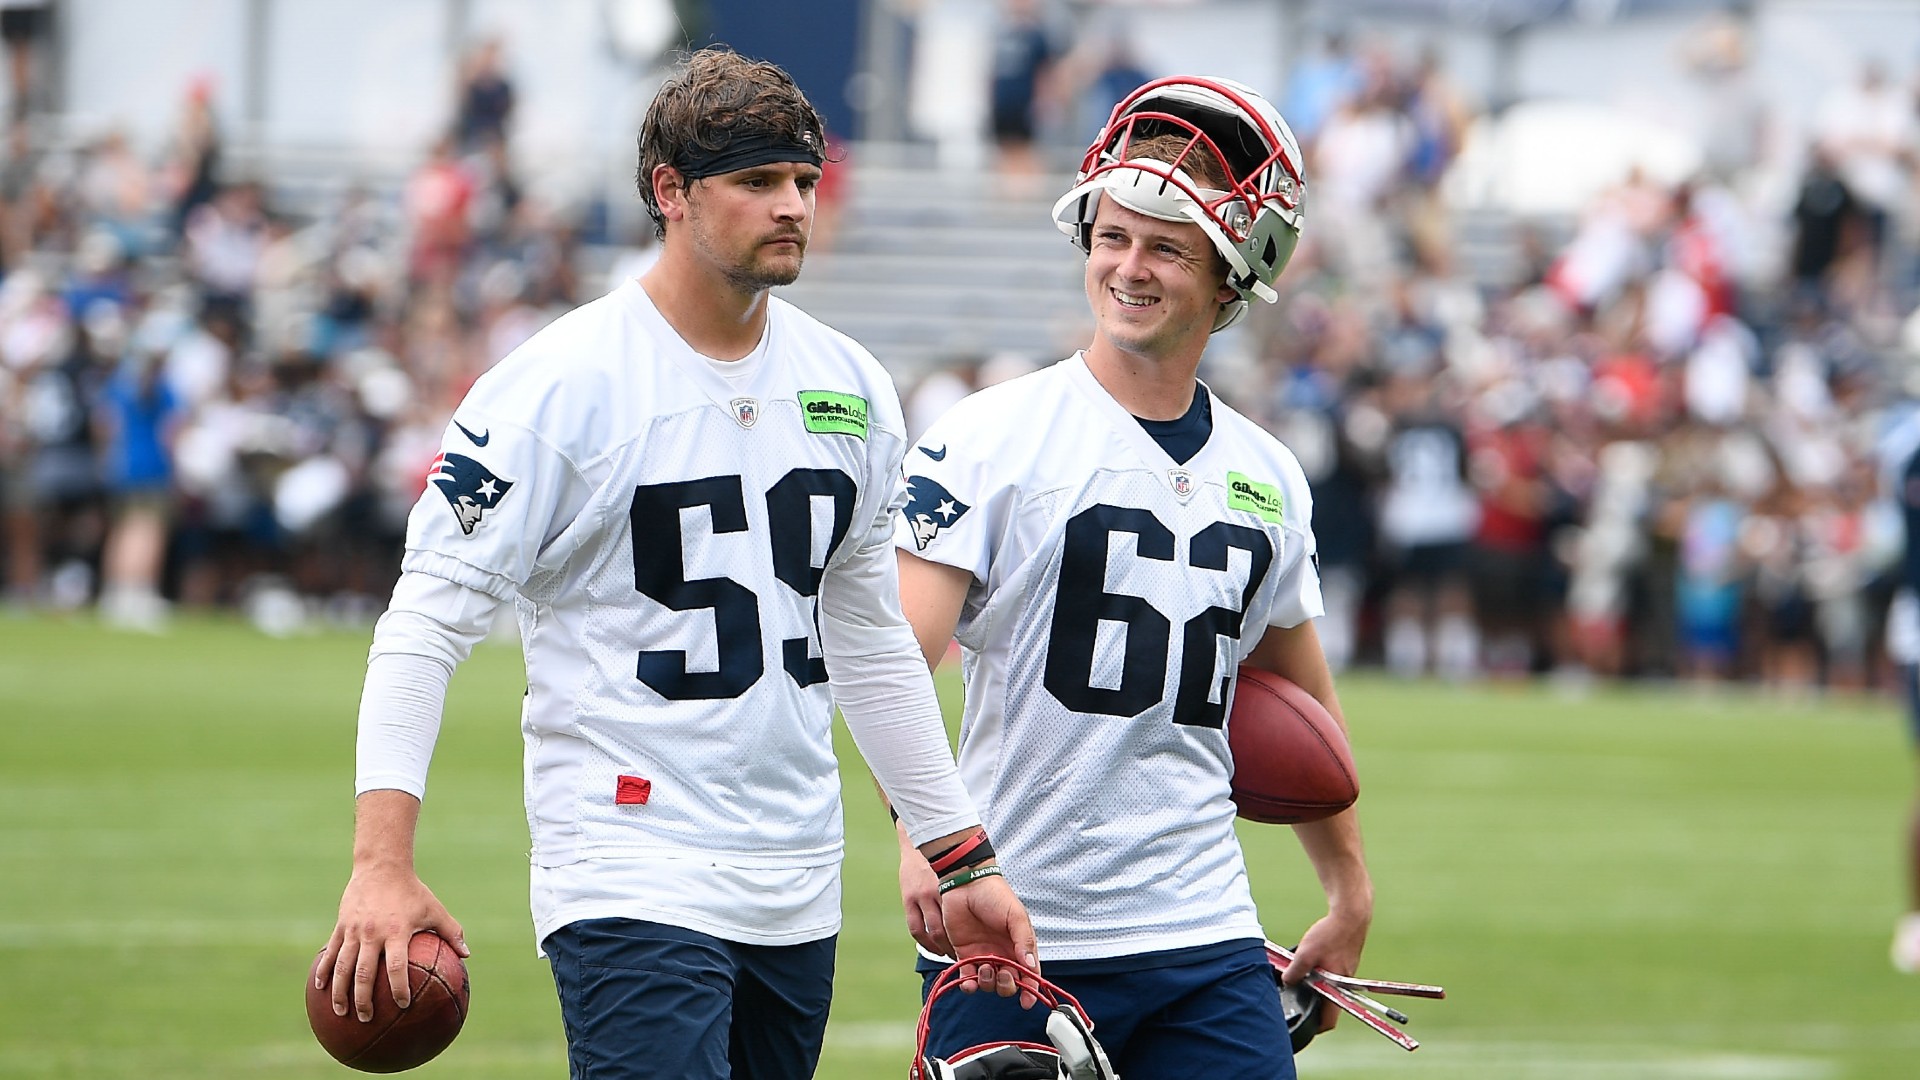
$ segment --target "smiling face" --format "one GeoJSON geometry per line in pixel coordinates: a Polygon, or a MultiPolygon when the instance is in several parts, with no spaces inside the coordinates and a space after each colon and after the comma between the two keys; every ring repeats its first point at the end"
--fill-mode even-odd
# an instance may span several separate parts
{"type": "Polygon", "coordinates": [[[1166,221],[1132,211],[1110,197],[1100,199],[1091,231],[1085,286],[1099,338],[1121,351],[1150,359],[1196,356],[1204,347],[1221,304],[1234,300],[1236,294],[1226,284],[1226,266],[1207,236],[1195,223],[1166,221]]]}
{"type": "Polygon", "coordinates": [[[805,163],[779,162],[738,170],[692,182],[683,189],[684,222],[694,253],[741,292],[748,293],[793,283],[800,273],[811,228],[820,167],[805,163]]]}

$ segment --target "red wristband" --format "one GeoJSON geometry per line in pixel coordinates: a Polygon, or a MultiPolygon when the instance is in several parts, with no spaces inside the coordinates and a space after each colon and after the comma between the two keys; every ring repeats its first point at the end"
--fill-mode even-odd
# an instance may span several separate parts
{"type": "Polygon", "coordinates": [[[984,829],[980,829],[970,837],[951,848],[929,859],[931,867],[937,875],[944,875],[968,863],[968,856],[974,853],[982,845],[987,843],[987,836],[984,829]]]}

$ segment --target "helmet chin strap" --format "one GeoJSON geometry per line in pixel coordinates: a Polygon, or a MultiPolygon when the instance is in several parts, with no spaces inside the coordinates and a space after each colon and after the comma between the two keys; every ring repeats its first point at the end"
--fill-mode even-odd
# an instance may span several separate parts
{"type": "Polygon", "coordinates": [[[1217,333],[1234,325],[1247,311],[1249,307],[1248,301],[1243,298],[1237,298],[1220,306],[1221,308],[1209,333],[1217,333]]]}

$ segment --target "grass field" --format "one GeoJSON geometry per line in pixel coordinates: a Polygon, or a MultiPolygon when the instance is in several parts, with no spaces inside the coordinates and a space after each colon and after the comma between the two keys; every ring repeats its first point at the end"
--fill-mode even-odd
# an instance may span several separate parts
{"type": "MultiPolygon", "coordinates": [[[[1447,985],[1449,1001],[1410,1003],[1422,1050],[1410,1055],[1349,1023],[1302,1056],[1303,1076],[1498,1080],[1904,1078],[1920,1075],[1920,980],[1893,975],[1884,950],[1901,895],[1898,854],[1913,769],[1894,708],[1881,702],[1781,702],[1748,691],[1707,698],[1687,691],[1621,690],[1568,699],[1546,689],[1459,689],[1355,677],[1343,685],[1365,789],[1362,806],[1379,901],[1366,972],[1447,985]]],[[[268,640],[235,623],[188,624],[163,639],[112,635],[84,622],[0,619],[0,1078],[315,1078],[348,1076],[311,1042],[300,1003],[302,973],[330,927],[349,852],[353,726],[365,635],[268,640]]],[[[518,796],[518,651],[487,646],[456,677],[422,827],[422,874],[466,925],[475,953],[473,1015],[458,1043],[418,1075],[472,1079],[565,1075],[550,976],[534,954],[525,912],[525,827],[518,796]]],[[[847,899],[837,998],[822,1077],[902,1077],[918,988],[894,897],[892,841],[857,759],[849,759],[847,899]]],[[[1286,830],[1252,825],[1243,833],[1267,926],[1289,941],[1315,912],[1318,891],[1286,830]]]]}

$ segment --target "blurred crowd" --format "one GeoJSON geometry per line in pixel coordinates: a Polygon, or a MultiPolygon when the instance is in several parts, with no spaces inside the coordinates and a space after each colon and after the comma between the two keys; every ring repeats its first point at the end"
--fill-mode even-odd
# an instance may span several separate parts
{"type": "MultiPolygon", "coordinates": [[[[1703,87],[1715,113],[1698,172],[1664,184],[1635,169],[1568,221],[1500,221],[1512,264],[1491,269],[1463,260],[1467,225],[1446,198],[1448,173],[1481,106],[1466,100],[1437,58],[1331,35],[1294,65],[1282,110],[1306,150],[1309,198],[1304,244],[1281,280],[1282,302],[1252,313],[1253,365],[1203,364],[1202,376],[1296,451],[1315,487],[1315,528],[1328,612],[1320,627],[1330,660],[1457,679],[1542,674],[1762,680],[1785,688],[1862,687],[1884,679],[1886,627],[1905,537],[1889,483],[1920,439],[1911,419],[1907,373],[1920,344],[1914,285],[1920,276],[1920,82],[1867,63],[1848,84],[1827,88],[1811,131],[1791,135],[1770,123],[1752,93],[1740,25],[1716,20],[1673,60],[1703,87]]],[[[1085,47],[1015,50],[1026,61],[1052,56],[1051,105],[1101,88],[1099,74],[1138,63],[1102,45],[1089,64],[1085,47]]],[[[930,397],[951,396],[950,372],[927,383],[930,397]]]]}
{"type": "MultiPolygon", "coordinates": [[[[1768,139],[1760,120],[1686,180],[1660,185],[1636,170],[1599,196],[1557,240],[1537,231],[1523,237],[1518,269],[1502,281],[1470,280],[1459,261],[1460,235],[1439,189],[1470,112],[1431,56],[1402,64],[1383,51],[1346,51],[1337,42],[1300,71],[1289,116],[1308,143],[1316,192],[1309,247],[1286,276],[1290,294],[1264,329],[1264,384],[1251,404],[1300,455],[1317,485],[1316,527],[1330,606],[1324,633],[1336,658],[1376,657],[1395,673],[1460,677],[1552,672],[1761,680],[1784,687],[1859,687],[1875,682],[1905,534],[1883,474],[1898,470],[1908,361],[1900,331],[1913,305],[1911,228],[1920,222],[1916,89],[1867,64],[1856,83],[1831,89],[1810,134],[1793,203],[1770,204],[1757,177],[1768,139]]],[[[1682,58],[1704,80],[1744,63],[1737,36],[1682,58]]]]}
{"type": "MultiPolygon", "coordinates": [[[[1907,405],[1909,360],[1920,347],[1920,83],[1874,64],[1826,92],[1813,129],[1796,137],[1789,190],[1762,182],[1763,163],[1782,161],[1781,134],[1736,89],[1745,60],[1737,34],[1715,33],[1679,60],[1703,83],[1730,88],[1699,172],[1675,184],[1632,173],[1569,221],[1503,222],[1512,255],[1495,273],[1462,257],[1464,223],[1447,196],[1447,177],[1483,104],[1468,101],[1437,58],[1332,36],[1297,59],[1281,101],[1308,159],[1309,225],[1276,304],[1248,319],[1253,362],[1203,371],[1228,398],[1292,446],[1313,481],[1330,659],[1455,678],[1547,672],[1767,680],[1785,686],[1862,686],[1878,681],[1904,537],[1885,477],[1920,440],[1907,405]]],[[[287,200],[225,160],[216,88],[188,86],[170,145],[143,155],[112,131],[81,140],[16,115],[0,144],[0,579],[8,607],[97,608],[113,625],[156,630],[174,609],[240,605],[264,628],[285,631],[319,615],[362,621],[385,604],[406,522],[452,407],[479,374],[557,314],[602,291],[584,272],[576,222],[531,197],[516,179],[511,137],[515,90],[497,42],[470,53],[449,96],[446,130],[402,182],[287,200]]],[[[1063,159],[1092,116],[1151,73],[1116,38],[1060,43],[1015,3],[997,57],[991,126],[1003,167],[1033,182],[1050,166],[1043,111],[1071,103],[1072,122],[1052,124],[1063,159]]],[[[964,387],[940,371],[908,397],[922,411],[964,387]]]]}
{"type": "Polygon", "coordinates": [[[242,604],[264,628],[289,632],[317,614],[359,621],[385,606],[406,522],[452,407],[483,369],[581,298],[573,226],[524,193],[513,172],[510,139],[514,92],[497,43],[483,43],[466,58],[451,97],[446,133],[400,183],[281,198],[225,160],[216,89],[204,81],[187,87],[173,139],[158,155],[141,155],[114,131],[79,140],[27,114],[14,117],[0,151],[0,582],[9,608],[98,606],[105,620],[125,628],[160,629],[174,608],[242,604]]]}

